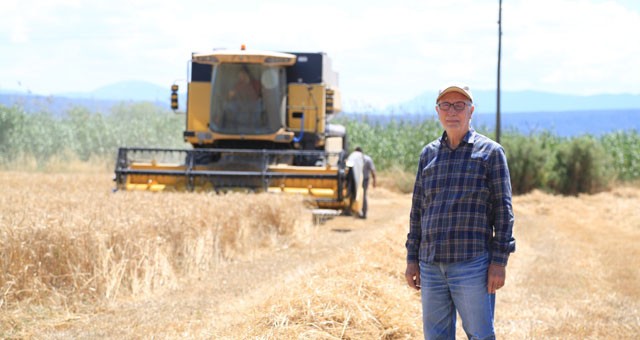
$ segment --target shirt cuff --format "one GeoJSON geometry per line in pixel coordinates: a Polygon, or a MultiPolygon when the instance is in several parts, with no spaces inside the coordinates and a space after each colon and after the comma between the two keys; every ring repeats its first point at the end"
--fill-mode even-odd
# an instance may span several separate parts
{"type": "Polygon", "coordinates": [[[406,259],[408,264],[409,263],[418,263],[419,261],[418,257],[419,257],[417,253],[408,253],[406,259]]]}
{"type": "Polygon", "coordinates": [[[496,264],[502,266],[506,266],[508,261],[509,255],[509,253],[501,253],[493,252],[491,258],[491,264],[496,264]]]}

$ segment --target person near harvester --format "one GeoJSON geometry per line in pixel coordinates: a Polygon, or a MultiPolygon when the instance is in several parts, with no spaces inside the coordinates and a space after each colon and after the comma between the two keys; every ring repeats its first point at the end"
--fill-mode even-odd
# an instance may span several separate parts
{"type": "Polygon", "coordinates": [[[372,158],[368,155],[364,153],[362,148],[359,146],[354,149],[354,153],[360,153],[355,155],[358,157],[362,157],[363,171],[363,180],[362,184],[363,192],[363,203],[362,210],[358,217],[365,219],[367,218],[368,207],[367,194],[370,178],[373,187],[376,188],[376,172],[375,165],[372,158]]]}

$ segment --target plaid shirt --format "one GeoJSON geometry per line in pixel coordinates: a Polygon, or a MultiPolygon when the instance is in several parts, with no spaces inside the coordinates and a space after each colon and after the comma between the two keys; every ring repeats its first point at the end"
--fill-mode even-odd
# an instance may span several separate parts
{"type": "Polygon", "coordinates": [[[427,145],[421,153],[414,189],[410,219],[410,228],[406,244],[408,262],[450,263],[468,260],[489,250],[492,263],[506,266],[510,252],[515,251],[515,240],[512,236],[512,228],[514,222],[510,178],[506,157],[503,148],[497,143],[471,129],[456,149],[450,149],[446,142],[447,137],[446,132],[438,139],[427,145]]]}

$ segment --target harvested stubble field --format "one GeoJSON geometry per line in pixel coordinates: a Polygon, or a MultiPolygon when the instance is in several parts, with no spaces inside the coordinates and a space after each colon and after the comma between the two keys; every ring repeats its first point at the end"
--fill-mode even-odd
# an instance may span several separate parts
{"type": "MultiPolygon", "coordinates": [[[[0,338],[92,338],[339,339],[413,339],[422,336],[418,293],[409,290],[404,282],[404,241],[407,230],[410,197],[379,188],[371,193],[371,216],[367,221],[341,216],[315,227],[301,198],[266,195],[230,195],[124,192],[112,193],[109,173],[56,174],[0,172],[0,267],[0,338]]],[[[515,198],[517,252],[511,256],[506,286],[498,292],[497,333],[503,339],[633,339],[640,333],[640,208],[640,189],[623,187],[592,196],[562,197],[536,192],[515,198]]]]}

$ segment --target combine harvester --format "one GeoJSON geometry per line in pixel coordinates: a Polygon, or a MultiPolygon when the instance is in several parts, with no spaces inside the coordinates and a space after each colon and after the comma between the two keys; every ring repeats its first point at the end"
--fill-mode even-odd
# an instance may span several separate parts
{"type": "MultiPolygon", "coordinates": [[[[172,191],[236,191],[292,193],[308,195],[320,211],[330,215],[330,210],[348,213],[360,211],[362,202],[361,163],[347,161],[347,135],[344,126],[329,123],[341,109],[337,75],[331,68],[331,61],[325,53],[285,53],[247,50],[243,47],[239,50],[215,50],[209,53],[193,53],[189,64],[187,98],[185,141],[192,145],[192,149],[119,148],[115,170],[116,189],[127,190],[172,191]]],[[[170,104],[174,110],[178,111],[178,85],[173,84],[170,104]]]]}

